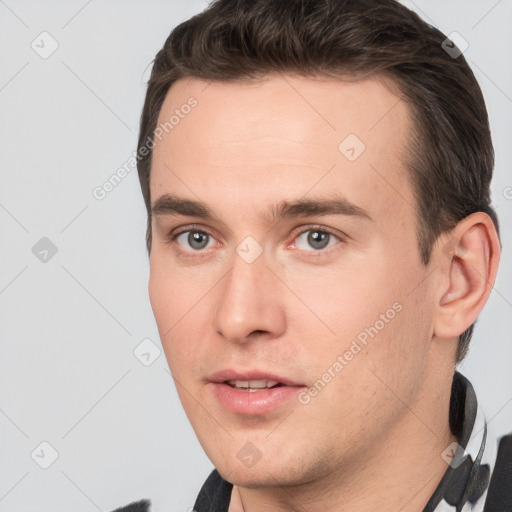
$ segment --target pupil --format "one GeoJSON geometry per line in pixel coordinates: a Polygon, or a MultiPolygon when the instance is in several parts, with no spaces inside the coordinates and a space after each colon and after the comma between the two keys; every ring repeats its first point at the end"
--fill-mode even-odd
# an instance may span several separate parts
{"type": "Polygon", "coordinates": [[[329,238],[329,233],[318,231],[311,231],[308,237],[308,242],[313,248],[320,249],[324,248],[328,244],[329,238]]]}
{"type": "Polygon", "coordinates": [[[196,249],[202,249],[207,243],[207,239],[208,235],[206,233],[198,232],[190,232],[188,237],[188,241],[191,247],[195,248],[196,249]]]}

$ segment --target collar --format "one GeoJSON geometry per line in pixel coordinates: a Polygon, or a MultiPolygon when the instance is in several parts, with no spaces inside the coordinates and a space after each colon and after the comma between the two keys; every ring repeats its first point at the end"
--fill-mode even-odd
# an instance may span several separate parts
{"type": "Polygon", "coordinates": [[[496,456],[496,444],[494,435],[490,431],[483,411],[478,403],[474,389],[468,379],[456,371],[453,379],[451,393],[449,418],[451,431],[458,438],[458,442],[451,445],[445,449],[441,455],[448,465],[447,469],[437,487],[423,511],[424,512],[480,512],[484,511],[484,505],[496,456]]]}

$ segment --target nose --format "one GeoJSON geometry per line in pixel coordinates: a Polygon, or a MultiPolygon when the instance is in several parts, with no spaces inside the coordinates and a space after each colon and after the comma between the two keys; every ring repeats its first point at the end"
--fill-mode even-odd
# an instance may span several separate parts
{"type": "Polygon", "coordinates": [[[235,343],[245,343],[252,339],[264,337],[273,338],[282,334],[286,328],[286,318],[284,306],[280,293],[279,279],[267,266],[265,255],[261,254],[255,261],[249,263],[237,254],[234,254],[232,269],[223,280],[217,291],[217,301],[213,317],[213,327],[218,334],[228,341],[235,343]]]}

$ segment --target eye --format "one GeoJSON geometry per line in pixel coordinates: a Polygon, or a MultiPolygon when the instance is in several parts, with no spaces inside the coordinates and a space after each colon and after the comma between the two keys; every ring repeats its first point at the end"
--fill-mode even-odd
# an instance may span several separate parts
{"type": "Polygon", "coordinates": [[[175,235],[173,238],[180,246],[187,250],[200,251],[208,248],[212,246],[215,241],[212,236],[207,233],[203,231],[195,230],[187,230],[189,231],[184,231],[175,235]]]}
{"type": "Polygon", "coordinates": [[[309,229],[299,234],[296,238],[295,246],[301,250],[309,251],[312,249],[315,251],[320,251],[330,247],[340,240],[336,235],[324,229],[315,228],[313,229],[309,229]]]}

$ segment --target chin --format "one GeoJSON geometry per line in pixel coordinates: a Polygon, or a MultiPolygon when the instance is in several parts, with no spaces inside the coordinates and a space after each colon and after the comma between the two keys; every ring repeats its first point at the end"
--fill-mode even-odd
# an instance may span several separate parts
{"type": "Polygon", "coordinates": [[[232,461],[224,461],[220,464],[214,464],[220,474],[224,479],[237,486],[251,489],[288,486],[294,486],[308,483],[315,478],[308,477],[308,471],[298,463],[294,464],[284,461],[277,465],[271,460],[266,462],[263,458],[251,468],[240,467],[240,464],[233,464],[232,461]]]}
{"type": "Polygon", "coordinates": [[[221,469],[217,468],[222,477],[234,485],[245,488],[253,489],[275,487],[279,487],[288,485],[292,485],[296,482],[291,482],[283,481],[273,473],[268,471],[265,467],[262,466],[257,468],[255,467],[248,470],[242,470],[238,469],[226,472],[221,471],[221,469]]]}

